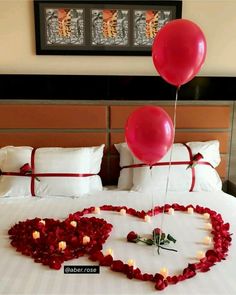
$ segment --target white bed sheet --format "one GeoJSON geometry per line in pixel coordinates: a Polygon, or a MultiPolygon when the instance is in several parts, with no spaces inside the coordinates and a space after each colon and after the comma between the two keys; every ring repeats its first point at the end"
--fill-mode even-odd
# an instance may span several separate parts
{"type": "MultiPolygon", "coordinates": [[[[152,208],[152,202],[159,204],[165,202],[163,195],[145,194],[113,190],[107,190],[90,196],[73,199],[60,197],[36,198],[10,198],[0,199],[0,294],[157,294],[153,283],[140,281],[135,279],[129,280],[123,274],[110,271],[107,267],[100,267],[100,274],[64,274],[63,267],[58,271],[50,269],[40,264],[36,264],[31,258],[24,256],[17,252],[10,245],[7,232],[10,227],[19,221],[36,217],[49,217],[63,219],[69,214],[90,206],[97,206],[106,204],[117,205],[125,205],[139,210],[152,208]]],[[[104,211],[98,216],[112,223],[114,227],[110,236],[104,245],[103,249],[113,248],[114,254],[114,259],[120,259],[126,262],[130,258],[135,260],[137,266],[144,272],[155,273],[159,271],[161,267],[168,267],[171,276],[186,267],[188,263],[196,262],[195,256],[198,250],[205,250],[209,247],[202,243],[203,238],[210,233],[204,229],[205,220],[197,215],[190,215],[185,213],[177,212],[173,215],[165,215],[163,222],[164,231],[171,234],[177,239],[177,243],[172,246],[179,251],[175,253],[162,250],[161,255],[157,255],[154,247],[126,242],[126,237],[129,231],[133,230],[143,235],[150,233],[155,226],[160,226],[161,220],[160,215],[148,223],[127,215],[123,216],[113,212],[109,213],[104,211]]],[[[217,263],[208,273],[199,273],[191,279],[167,287],[162,294],[215,294],[236,294],[235,272],[236,258],[236,243],[235,239],[236,227],[236,198],[222,192],[206,193],[171,193],[166,196],[166,203],[177,203],[185,205],[189,204],[206,206],[222,214],[223,219],[231,225],[230,232],[234,234],[227,260],[217,263]]],[[[91,262],[86,256],[79,259],[65,262],[64,265],[87,265],[98,264],[91,262]]]]}

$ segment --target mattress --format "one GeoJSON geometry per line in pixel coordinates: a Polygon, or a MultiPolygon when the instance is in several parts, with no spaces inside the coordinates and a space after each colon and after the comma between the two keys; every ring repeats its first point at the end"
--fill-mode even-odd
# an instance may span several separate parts
{"type": "MultiPolygon", "coordinates": [[[[31,197],[27,198],[0,198],[0,294],[155,294],[160,291],[155,290],[154,285],[150,282],[145,282],[134,279],[130,280],[124,274],[111,271],[108,267],[100,267],[100,274],[64,274],[63,268],[55,270],[34,262],[31,258],[21,255],[12,247],[7,233],[9,228],[19,221],[37,217],[44,218],[56,218],[62,220],[72,213],[90,206],[99,206],[107,204],[114,205],[123,205],[140,210],[147,210],[152,208],[153,204],[176,203],[186,205],[190,204],[204,206],[216,211],[221,214],[225,222],[229,222],[232,235],[232,240],[227,259],[213,266],[209,272],[199,273],[194,277],[174,285],[169,285],[162,294],[232,294],[236,294],[235,272],[236,258],[236,243],[235,239],[236,227],[236,199],[232,196],[222,192],[180,193],[171,192],[166,195],[151,193],[146,194],[135,192],[121,191],[109,188],[101,192],[79,198],[52,197],[42,198],[31,197]]],[[[196,257],[197,251],[206,251],[210,247],[201,242],[209,233],[204,227],[205,220],[200,215],[177,212],[172,215],[165,214],[164,217],[160,214],[154,217],[150,223],[128,215],[123,216],[119,213],[103,211],[95,217],[102,218],[114,225],[110,236],[104,245],[102,250],[113,249],[114,259],[119,259],[125,262],[129,259],[134,259],[136,266],[140,268],[142,272],[153,273],[159,272],[160,268],[164,267],[168,268],[170,275],[180,272],[189,263],[197,262],[196,257]],[[177,241],[173,246],[178,252],[163,251],[158,255],[155,247],[142,244],[127,243],[126,235],[133,230],[146,237],[156,227],[160,227],[161,224],[164,231],[175,237],[177,241]]],[[[97,265],[97,263],[89,260],[87,256],[65,262],[64,265],[97,265]]]]}

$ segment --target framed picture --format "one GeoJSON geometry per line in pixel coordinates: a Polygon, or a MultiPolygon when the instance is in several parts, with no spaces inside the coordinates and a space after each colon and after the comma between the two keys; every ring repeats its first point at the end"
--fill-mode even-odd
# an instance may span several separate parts
{"type": "Polygon", "coordinates": [[[151,47],[156,34],[167,22],[177,18],[181,18],[182,10],[182,1],[151,1],[145,0],[141,1],[137,0],[128,1],[124,0],[117,1],[108,0],[104,1],[88,0],[34,0],[36,47],[36,54],[43,55],[151,55],[151,47]]]}

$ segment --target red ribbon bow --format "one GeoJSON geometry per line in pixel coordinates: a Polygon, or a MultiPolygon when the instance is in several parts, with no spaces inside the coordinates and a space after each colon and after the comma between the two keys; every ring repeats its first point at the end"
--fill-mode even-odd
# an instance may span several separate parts
{"type": "Polygon", "coordinates": [[[197,153],[197,154],[193,156],[192,163],[188,165],[189,166],[185,169],[193,168],[199,163],[197,162],[204,158],[202,154],[201,153],[197,153]]]}
{"type": "Polygon", "coordinates": [[[30,165],[28,164],[30,163],[25,163],[24,165],[20,167],[20,174],[25,175],[31,175],[32,173],[32,169],[30,165]]]}
{"type": "MultiPolygon", "coordinates": [[[[23,175],[32,175],[33,171],[32,173],[32,169],[29,163],[25,163],[24,165],[20,167],[20,174],[23,175]]],[[[38,181],[39,181],[41,180],[37,177],[34,178],[38,181]]]]}

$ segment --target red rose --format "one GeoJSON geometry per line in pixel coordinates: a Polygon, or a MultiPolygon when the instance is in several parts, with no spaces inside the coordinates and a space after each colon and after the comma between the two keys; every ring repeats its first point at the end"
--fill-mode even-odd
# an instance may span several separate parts
{"type": "Polygon", "coordinates": [[[155,228],[153,231],[153,235],[158,235],[162,234],[162,232],[160,228],[155,228]]]}
{"type": "Polygon", "coordinates": [[[197,153],[195,156],[194,154],[193,161],[198,161],[202,159],[203,159],[203,155],[201,153],[197,153]]]}
{"type": "Polygon", "coordinates": [[[188,164],[187,170],[189,168],[193,168],[199,163],[197,162],[204,158],[202,154],[201,153],[197,153],[197,154],[193,156],[192,162],[189,166],[188,164]]]}
{"type": "Polygon", "coordinates": [[[127,236],[127,241],[130,242],[137,243],[138,235],[133,231],[129,232],[129,234],[127,236]]]}
{"type": "Polygon", "coordinates": [[[28,163],[24,164],[21,168],[20,166],[20,173],[24,175],[32,173],[32,170],[30,165],[28,164],[30,163],[28,163]]]}

